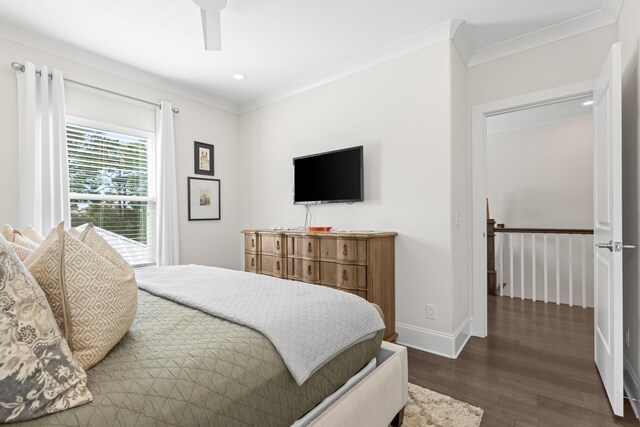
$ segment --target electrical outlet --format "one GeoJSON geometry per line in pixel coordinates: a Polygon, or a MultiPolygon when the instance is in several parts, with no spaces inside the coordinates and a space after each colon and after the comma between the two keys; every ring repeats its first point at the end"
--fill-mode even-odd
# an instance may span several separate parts
{"type": "Polygon", "coordinates": [[[456,209],[455,216],[455,224],[456,226],[460,226],[461,222],[461,218],[460,211],[457,211],[456,209]]]}
{"type": "Polygon", "coordinates": [[[625,333],[625,339],[627,348],[629,348],[630,344],[630,333],[629,328],[626,328],[625,333]]]}
{"type": "Polygon", "coordinates": [[[436,306],[431,304],[427,304],[426,309],[426,315],[427,319],[434,320],[436,319],[436,306]]]}

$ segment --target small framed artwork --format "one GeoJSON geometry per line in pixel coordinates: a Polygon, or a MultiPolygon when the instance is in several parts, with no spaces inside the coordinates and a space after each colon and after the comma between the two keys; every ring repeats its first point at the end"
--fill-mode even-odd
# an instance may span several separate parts
{"type": "Polygon", "coordinates": [[[215,175],[214,170],[214,146],[212,145],[196,141],[194,141],[194,173],[197,174],[211,175],[211,176],[215,175]]]}
{"type": "Polygon", "coordinates": [[[220,197],[220,179],[214,179],[188,177],[188,221],[205,220],[221,220],[220,197]]]}

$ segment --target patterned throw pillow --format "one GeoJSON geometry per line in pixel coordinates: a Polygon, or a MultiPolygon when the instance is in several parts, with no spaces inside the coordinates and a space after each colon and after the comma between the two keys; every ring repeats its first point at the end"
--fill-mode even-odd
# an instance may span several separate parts
{"type": "Polygon", "coordinates": [[[21,261],[25,261],[33,252],[33,250],[28,248],[24,247],[12,242],[8,242],[8,243],[15,252],[18,257],[21,261]]]}
{"type": "Polygon", "coordinates": [[[57,325],[44,293],[17,257],[5,239],[0,235],[0,423],[12,421],[24,421],[84,404],[92,401],[92,395],[86,387],[87,379],[85,372],[74,358],[57,325]]]}
{"type": "Polygon", "coordinates": [[[84,242],[65,231],[61,223],[57,228],[53,229],[41,246],[26,260],[25,264],[45,293],[57,321],[75,357],[84,368],[88,369],[103,359],[125,334],[134,320],[137,308],[137,285],[133,269],[125,262],[114,261],[111,247],[98,236],[84,237],[84,242]]]}
{"type": "Polygon", "coordinates": [[[5,224],[1,229],[0,233],[8,242],[12,242],[16,244],[31,250],[35,250],[40,244],[24,236],[19,230],[15,229],[9,224],[5,224]]]}

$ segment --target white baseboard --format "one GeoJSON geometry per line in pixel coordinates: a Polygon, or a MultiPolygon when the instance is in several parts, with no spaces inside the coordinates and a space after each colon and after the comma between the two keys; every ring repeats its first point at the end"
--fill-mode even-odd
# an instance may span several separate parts
{"type": "Polygon", "coordinates": [[[402,345],[453,359],[456,359],[471,336],[471,318],[466,318],[453,334],[448,334],[423,328],[413,326],[400,323],[396,323],[396,331],[398,334],[397,343],[402,345]]]}
{"type": "Polygon", "coordinates": [[[636,418],[640,419],[639,412],[640,414],[640,409],[638,400],[639,398],[639,383],[638,376],[630,362],[628,360],[626,356],[624,358],[624,388],[625,392],[628,397],[636,418]]]}

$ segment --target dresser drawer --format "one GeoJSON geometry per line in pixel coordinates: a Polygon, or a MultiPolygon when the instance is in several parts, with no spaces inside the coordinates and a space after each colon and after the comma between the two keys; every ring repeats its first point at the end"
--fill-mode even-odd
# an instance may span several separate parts
{"type": "Polygon", "coordinates": [[[355,263],[366,263],[367,259],[367,244],[366,240],[360,240],[344,238],[322,238],[320,241],[320,252],[322,259],[330,260],[345,261],[355,263]]]}
{"type": "Polygon", "coordinates": [[[286,252],[288,256],[317,259],[319,258],[320,244],[320,239],[316,238],[300,237],[289,237],[287,241],[287,247],[286,252]]]}
{"type": "Polygon", "coordinates": [[[258,252],[259,248],[260,248],[259,241],[259,235],[256,233],[246,233],[244,237],[245,241],[245,251],[254,253],[258,252]]]}
{"type": "Polygon", "coordinates": [[[260,272],[263,274],[272,276],[277,277],[285,277],[286,273],[286,265],[284,259],[281,257],[272,256],[268,255],[260,255],[260,272]]]}
{"type": "Polygon", "coordinates": [[[365,266],[344,264],[329,262],[320,262],[320,283],[329,286],[347,289],[358,289],[367,290],[367,279],[366,268],[365,266]]]}
{"type": "Polygon", "coordinates": [[[315,261],[303,260],[302,265],[302,271],[303,281],[313,283],[318,282],[319,276],[319,262],[315,261]]]}
{"type": "Polygon", "coordinates": [[[340,238],[337,241],[337,255],[339,260],[352,262],[365,263],[367,260],[367,240],[346,239],[340,238]]]}
{"type": "Polygon", "coordinates": [[[258,256],[254,253],[245,253],[245,271],[257,273],[259,270],[258,260],[258,256]]]}
{"type": "Polygon", "coordinates": [[[260,239],[260,248],[262,253],[265,253],[279,256],[285,254],[284,244],[286,240],[284,236],[280,234],[261,234],[260,239]]]}
{"type": "Polygon", "coordinates": [[[345,265],[337,264],[337,286],[341,288],[352,289],[358,289],[367,290],[367,280],[366,267],[358,265],[345,265]]]}

